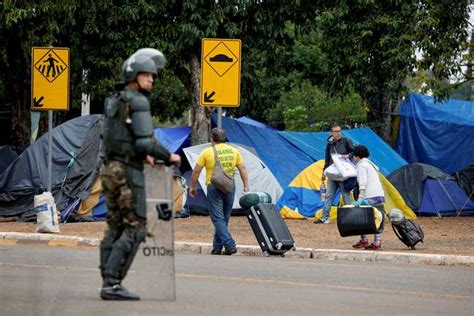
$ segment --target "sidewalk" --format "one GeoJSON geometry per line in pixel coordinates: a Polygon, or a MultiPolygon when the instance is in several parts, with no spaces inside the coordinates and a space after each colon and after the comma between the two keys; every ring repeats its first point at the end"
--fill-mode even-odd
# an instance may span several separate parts
{"type": "MultiPolygon", "coordinates": [[[[469,256],[438,254],[427,254],[399,252],[347,250],[333,249],[298,248],[294,251],[288,251],[284,257],[291,258],[316,259],[335,260],[362,261],[371,261],[397,263],[421,264],[450,266],[452,265],[467,266],[474,267],[474,256],[469,256]]],[[[53,247],[79,247],[83,246],[90,247],[98,247],[101,239],[93,238],[63,235],[31,233],[5,232],[0,232],[0,245],[31,244],[41,244],[53,247]]],[[[175,252],[182,253],[209,254],[212,248],[211,243],[191,242],[175,242],[175,252]]],[[[237,255],[250,256],[263,256],[261,249],[257,246],[249,245],[237,245],[238,251],[237,255]]]]}

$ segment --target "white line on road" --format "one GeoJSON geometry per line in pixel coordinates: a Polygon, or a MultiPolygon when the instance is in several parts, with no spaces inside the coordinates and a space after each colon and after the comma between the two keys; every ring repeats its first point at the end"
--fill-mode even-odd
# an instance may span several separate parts
{"type": "Polygon", "coordinates": [[[257,283],[281,285],[285,285],[301,287],[307,287],[322,288],[355,291],[361,291],[381,293],[382,292],[390,294],[396,294],[413,296],[423,296],[452,299],[474,300],[474,296],[456,295],[439,293],[418,291],[398,290],[379,288],[357,287],[352,286],[336,285],[313,283],[295,282],[291,281],[273,280],[269,280],[249,278],[228,277],[222,276],[201,275],[193,274],[177,274],[176,276],[181,278],[196,279],[202,279],[220,281],[231,281],[251,283],[257,283]]]}

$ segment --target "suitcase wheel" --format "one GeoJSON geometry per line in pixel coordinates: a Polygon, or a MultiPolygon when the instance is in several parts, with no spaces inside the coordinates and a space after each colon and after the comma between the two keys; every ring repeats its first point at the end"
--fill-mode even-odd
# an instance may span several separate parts
{"type": "Polygon", "coordinates": [[[296,251],[296,247],[294,245],[291,249],[292,251],[296,251]]]}
{"type": "Polygon", "coordinates": [[[271,256],[270,255],[268,251],[264,251],[263,254],[267,257],[271,256]]]}
{"type": "Polygon", "coordinates": [[[285,254],[283,253],[279,256],[284,257],[285,257],[285,254]]]}

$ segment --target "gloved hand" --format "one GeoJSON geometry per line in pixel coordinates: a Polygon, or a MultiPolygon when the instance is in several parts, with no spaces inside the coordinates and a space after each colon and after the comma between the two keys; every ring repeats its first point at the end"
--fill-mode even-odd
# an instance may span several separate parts
{"type": "Polygon", "coordinates": [[[352,204],[356,207],[358,207],[362,205],[369,205],[368,201],[364,198],[360,198],[352,204]]]}

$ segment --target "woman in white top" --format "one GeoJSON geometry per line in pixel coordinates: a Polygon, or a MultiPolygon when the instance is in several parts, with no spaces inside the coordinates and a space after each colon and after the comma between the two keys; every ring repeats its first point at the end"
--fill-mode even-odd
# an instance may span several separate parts
{"type": "MultiPolygon", "coordinates": [[[[383,219],[385,216],[384,206],[385,198],[384,193],[378,173],[378,167],[368,159],[369,153],[368,148],[362,145],[359,145],[354,148],[353,155],[357,163],[356,167],[357,173],[357,180],[359,187],[359,195],[358,200],[353,204],[356,206],[363,204],[368,204],[378,209],[381,213],[383,219]]],[[[381,233],[374,235],[374,242],[370,244],[369,243],[366,235],[361,235],[361,238],[359,242],[353,245],[354,248],[361,249],[371,249],[375,250],[381,248],[381,234],[383,230],[383,220],[379,232],[381,233]]]]}

